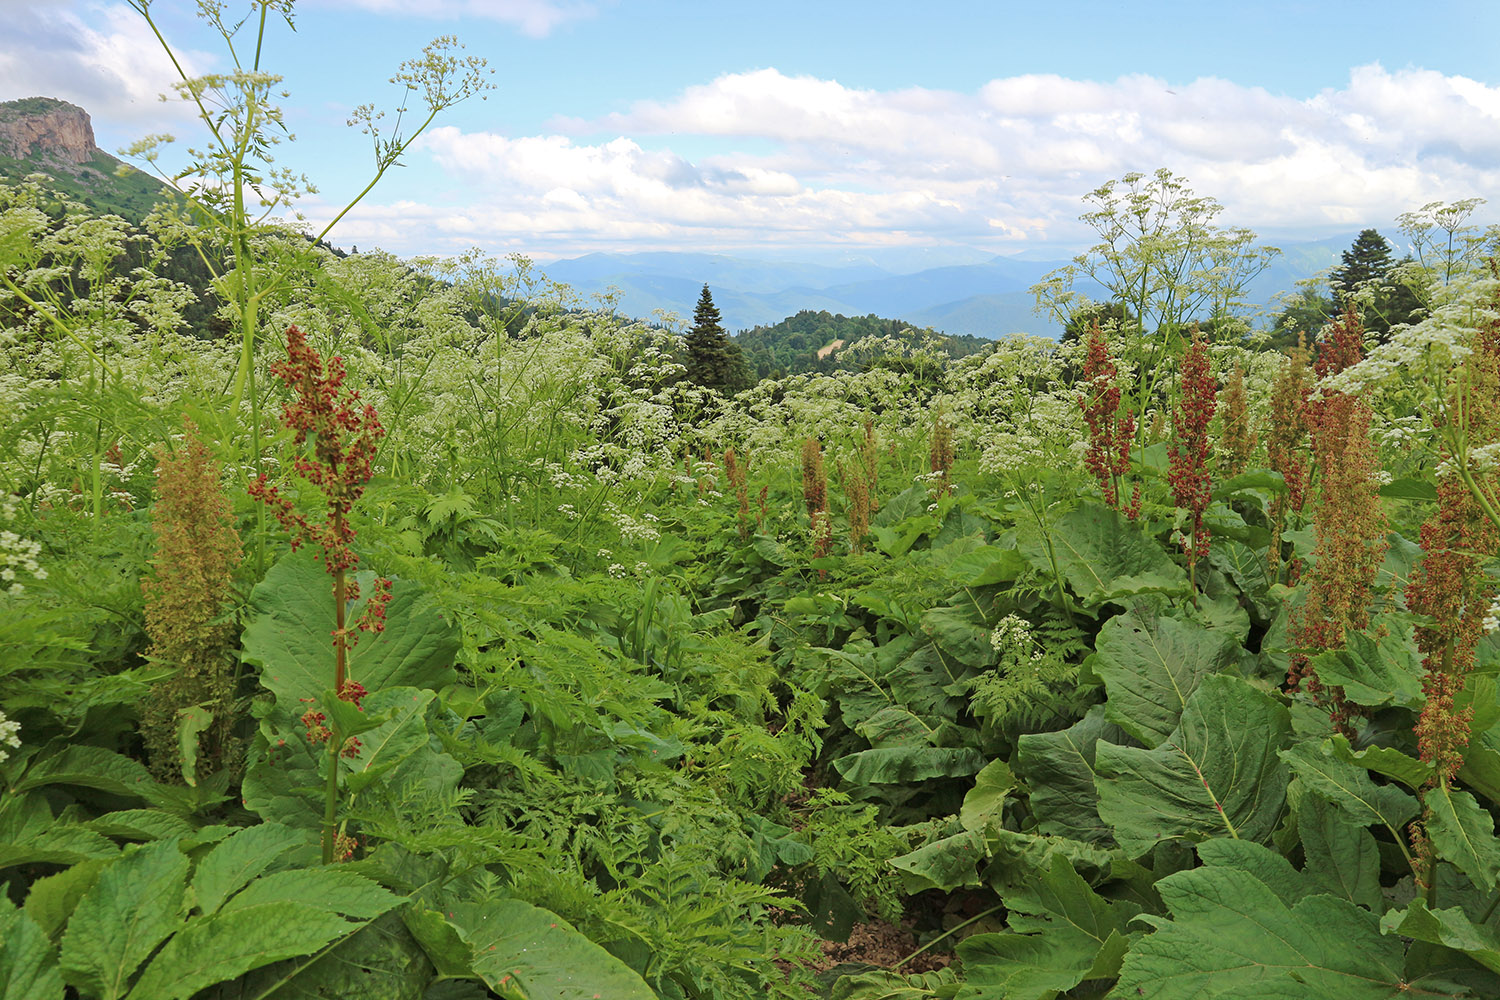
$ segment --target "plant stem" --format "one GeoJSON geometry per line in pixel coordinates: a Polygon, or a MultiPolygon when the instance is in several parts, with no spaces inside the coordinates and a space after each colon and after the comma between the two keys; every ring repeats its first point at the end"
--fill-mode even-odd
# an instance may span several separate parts
{"type": "Polygon", "coordinates": [[[891,969],[898,969],[922,953],[946,938],[968,926],[1004,908],[1004,904],[998,904],[955,926],[914,951],[895,964],[891,969]]]}
{"type": "MultiPolygon", "coordinates": [[[[330,730],[327,773],[325,784],[322,851],[324,864],[331,864],[334,858],[338,793],[338,772],[343,736],[336,719],[330,719],[330,730]]],[[[346,669],[346,637],[345,632],[347,583],[345,570],[339,569],[334,575],[335,618],[335,697],[339,696],[344,688],[346,669]]]]}

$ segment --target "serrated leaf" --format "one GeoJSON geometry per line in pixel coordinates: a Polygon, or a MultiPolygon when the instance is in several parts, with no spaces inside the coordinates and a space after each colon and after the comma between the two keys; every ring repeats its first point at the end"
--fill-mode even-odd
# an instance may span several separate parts
{"type": "Polygon", "coordinates": [[[146,768],[137,761],[103,748],[79,744],[73,744],[34,763],[11,791],[20,792],[55,784],[69,785],[92,788],[114,794],[140,797],[153,784],[146,768]]]}
{"type": "Polygon", "coordinates": [[[1376,785],[1365,769],[1339,759],[1330,741],[1303,742],[1283,752],[1281,756],[1308,788],[1324,796],[1362,825],[1381,823],[1399,837],[1404,824],[1417,814],[1419,808],[1416,799],[1394,786],[1376,785]]]}
{"type": "Polygon", "coordinates": [[[1427,477],[1407,477],[1387,483],[1379,488],[1378,493],[1381,498],[1435,502],[1438,498],[1435,486],[1427,477]]]}
{"type": "Polygon", "coordinates": [[[105,835],[122,839],[149,840],[187,836],[195,830],[193,825],[175,814],[156,809],[115,810],[87,823],[89,828],[105,835]]]}
{"type": "Polygon", "coordinates": [[[0,896],[0,997],[22,1000],[63,1000],[65,987],[53,945],[44,932],[27,915],[4,898],[0,896]]]}
{"type": "Polygon", "coordinates": [[[234,893],[262,874],[280,857],[294,848],[306,846],[309,841],[307,832],[292,829],[277,823],[264,823],[256,826],[243,829],[217,844],[201,859],[192,880],[197,908],[206,914],[212,914],[234,893]]]}
{"type": "Polygon", "coordinates": [[[1264,846],[1249,841],[1226,838],[1217,838],[1197,844],[1197,852],[1204,865],[1242,870],[1252,875],[1272,890],[1285,905],[1291,906],[1309,893],[1311,886],[1302,873],[1297,871],[1283,855],[1264,846]]]}
{"type": "Polygon", "coordinates": [[[26,896],[24,907],[26,913],[49,938],[58,937],[82,898],[109,862],[95,859],[76,864],[54,875],[40,879],[32,884],[26,896]]]}
{"type": "Polygon", "coordinates": [[[1107,718],[1149,748],[1158,747],[1175,730],[1187,701],[1205,676],[1221,671],[1237,661],[1238,645],[1229,637],[1194,623],[1133,612],[1110,619],[1099,632],[1093,669],[1104,682],[1108,695],[1105,707],[1107,718]]]}
{"type": "MultiPolygon", "coordinates": [[[[291,959],[266,965],[224,985],[225,1000],[232,995],[238,1000],[287,1000],[409,1000],[426,999],[426,989],[433,979],[434,968],[426,953],[394,913],[371,922],[315,959],[291,959]]],[[[489,1000],[482,992],[479,1000],[489,1000]]]]}
{"type": "Polygon", "coordinates": [[[454,907],[454,923],[473,951],[473,972],[496,992],[508,985],[519,989],[528,1000],[657,1000],[656,995],[630,967],[585,937],[554,913],[518,900],[502,899],[480,904],[460,904],[454,907]]]}
{"type": "Polygon", "coordinates": [[[1427,791],[1424,802],[1431,814],[1426,823],[1427,834],[1438,857],[1451,863],[1484,890],[1493,890],[1500,875],[1500,843],[1495,840],[1493,817],[1467,792],[1455,791],[1444,781],[1427,791]]]}
{"type": "Polygon", "coordinates": [[[1134,944],[1127,955],[1113,996],[1161,1000],[1201,1000],[1209,997],[1242,1000],[1374,1000],[1404,996],[1404,950],[1398,939],[1381,936],[1377,917],[1347,901],[1324,895],[1308,896],[1290,908],[1267,886],[1248,872],[1232,868],[1207,867],[1174,873],[1156,883],[1173,919],[1141,916],[1157,930],[1134,944]]]}
{"type": "Polygon", "coordinates": [[[1041,833],[1092,841],[1113,840],[1109,828],[1098,816],[1095,764],[1096,749],[1102,742],[1124,745],[1130,741],[1128,735],[1106,718],[1104,706],[1096,705],[1080,720],[1066,730],[1019,736],[1017,766],[1030,787],[1030,803],[1041,833]]]}
{"type": "Polygon", "coordinates": [[[189,861],[172,839],[129,849],[100,873],[78,903],[61,941],[61,966],[67,982],[104,1000],[114,1000],[125,995],[132,974],[168,936],[180,927],[189,861]]]}
{"type": "Polygon", "coordinates": [[[1410,756],[1392,747],[1370,746],[1355,752],[1343,736],[1335,736],[1329,739],[1329,747],[1338,759],[1362,767],[1368,771],[1394,779],[1414,790],[1422,789],[1435,772],[1433,766],[1410,756]]]}
{"type": "Polygon", "coordinates": [[[145,969],[128,996],[130,1000],[185,1000],[200,990],[279,960],[310,954],[359,927],[306,902],[279,901],[194,919],[170,939],[145,969]]]}
{"type": "Polygon", "coordinates": [[[1115,873],[1117,851],[1112,852],[1092,844],[1059,836],[1041,835],[991,828],[985,836],[985,845],[991,859],[983,874],[984,879],[1003,899],[1015,893],[1028,892],[1044,874],[1052,868],[1056,856],[1064,857],[1076,872],[1092,884],[1098,884],[1115,873]]]}
{"type": "Polygon", "coordinates": [[[1096,759],[1100,814],[1130,857],[1139,857],[1164,840],[1183,838],[1195,841],[1229,834],[1258,841],[1269,837],[1283,812],[1288,774],[1277,754],[1290,736],[1289,714],[1276,700],[1237,677],[1210,674],[1188,700],[1178,729],[1155,751],[1101,744],[1096,759]]]}
{"type": "Polygon", "coordinates": [[[334,868],[286,870],[257,878],[222,906],[223,913],[286,900],[299,902],[330,912],[356,919],[372,919],[399,905],[403,900],[371,880],[355,873],[334,868]]]}
{"type": "MultiPolygon", "coordinates": [[[[304,699],[313,703],[333,681],[333,649],[330,637],[334,615],[331,578],[310,554],[292,553],[278,561],[251,593],[251,619],[243,634],[244,659],[261,667],[261,683],[275,695],[279,706],[297,715],[304,699]]],[[[459,647],[456,629],[424,598],[421,588],[411,581],[396,580],[386,612],[386,628],[381,634],[363,634],[350,656],[349,675],[372,692],[399,685],[438,689],[454,681],[453,659],[459,647]]],[[[360,573],[361,590],[367,595],[373,591],[373,575],[360,573]]],[[[358,614],[359,604],[350,613],[358,614]]]]}

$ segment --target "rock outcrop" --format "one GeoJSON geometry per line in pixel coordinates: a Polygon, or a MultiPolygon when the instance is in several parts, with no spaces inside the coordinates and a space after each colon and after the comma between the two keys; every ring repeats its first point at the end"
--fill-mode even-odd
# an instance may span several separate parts
{"type": "Polygon", "coordinates": [[[90,117],[83,109],[67,102],[50,98],[34,97],[0,103],[0,156],[79,166],[91,162],[99,151],[95,143],[90,117]]]}

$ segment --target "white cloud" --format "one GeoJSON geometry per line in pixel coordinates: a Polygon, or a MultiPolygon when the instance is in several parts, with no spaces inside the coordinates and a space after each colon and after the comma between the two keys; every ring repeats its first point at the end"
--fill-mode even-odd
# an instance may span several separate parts
{"type": "MultiPolygon", "coordinates": [[[[151,129],[192,116],[176,102],[160,103],[159,94],[168,93],[178,77],[160,44],[140,16],[123,4],[97,5],[81,10],[64,3],[36,3],[0,0],[0,18],[5,22],[0,34],[0,100],[28,96],[51,96],[85,107],[96,120],[151,129]]],[[[188,74],[201,73],[212,64],[211,56],[191,49],[176,53],[188,74]]]]}
{"type": "Polygon", "coordinates": [[[1100,83],[1037,74],[993,80],[974,93],[916,89],[882,92],[766,69],[726,75],[665,101],[645,101],[599,120],[556,119],[556,134],[518,137],[438,128],[425,142],[426,151],[473,191],[502,191],[468,216],[516,226],[542,243],[568,240],[592,246],[663,236],[663,245],[767,245],[961,241],[1002,249],[1041,239],[1078,242],[1089,235],[1076,221],[1082,194],[1110,178],[1165,165],[1226,205],[1220,222],[1289,235],[1357,224],[1389,225],[1397,214],[1431,200],[1459,198],[1500,188],[1500,88],[1423,69],[1392,71],[1373,65],[1352,70],[1348,85],[1303,99],[1207,77],[1177,87],[1143,74],[1100,83]],[[684,135],[717,151],[689,159],[651,141],[680,146],[684,135]],[[736,153],[737,142],[769,152],[736,153]]]}
{"type": "Polygon", "coordinates": [[[358,8],[378,13],[448,19],[459,18],[482,18],[512,25],[523,34],[535,38],[545,37],[558,27],[569,22],[594,17],[598,4],[573,0],[426,0],[418,6],[407,0],[318,0],[325,5],[358,8]]]}

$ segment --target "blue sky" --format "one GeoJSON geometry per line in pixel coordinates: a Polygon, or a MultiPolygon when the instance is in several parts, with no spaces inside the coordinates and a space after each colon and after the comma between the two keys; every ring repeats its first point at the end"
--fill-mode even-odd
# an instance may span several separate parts
{"type": "MultiPolygon", "coordinates": [[[[342,123],[358,102],[390,107],[398,95],[386,78],[436,34],[454,34],[495,70],[490,97],[453,108],[334,234],[335,243],[381,246],[398,253],[523,252],[543,260],[598,250],[704,250],[783,257],[859,254],[1072,253],[1090,236],[1076,221],[1083,193],[1115,176],[1167,166],[1225,205],[1220,223],[1249,226],[1271,240],[1307,239],[1373,225],[1394,235],[1394,216],[1430,201],[1489,195],[1500,181],[1500,77],[1492,46],[1500,31],[1500,3],[1357,3],[1057,2],[936,4],[827,2],[728,4],[568,0],[306,0],[296,6],[296,32],[272,28],[264,67],[285,77],[287,119],[299,141],[279,149],[280,164],[306,173],[321,191],[302,206],[311,221],[326,220],[369,179],[369,147],[342,123]]],[[[171,83],[171,67],[135,12],[109,0],[0,0],[0,100],[40,93],[72,100],[91,112],[101,146],[114,150],[149,132],[173,132],[188,146],[200,135],[179,108],[153,99],[171,83]]],[[[154,0],[152,12],[194,73],[225,70],[224,49],[182,0],[154,0]]]]}

